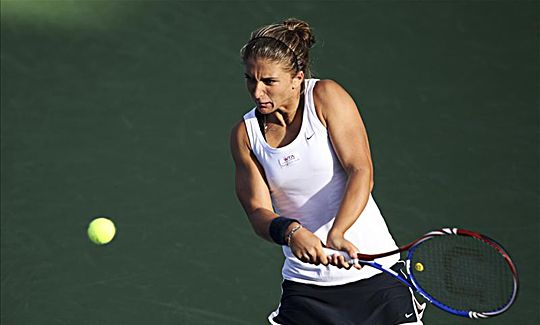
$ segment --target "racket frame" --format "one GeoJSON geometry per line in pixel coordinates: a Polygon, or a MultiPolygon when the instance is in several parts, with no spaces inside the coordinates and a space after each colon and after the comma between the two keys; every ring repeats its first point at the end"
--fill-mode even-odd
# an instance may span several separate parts
{"type": "MultiPolygon", "coordinates": [[[[412,288],[432,304],[441,309],[452,314],[473,319],[480,319],[492,317],[503,313],[509,309],[514,302],[517,296],[519,285],[519,280],[517,270],[509,256],[502,246],[489,237],[483,235],[469,230],[454,228],[442,228],[442,229],[429,232],[410,243],[389,252],[378,254],[364,254],[358,253],[355,259],[350,259],[347,263],[358,263],[372,267],[391,275],[406,285],[412,288]],[[436,236],[447,236],[449,235],[456,235],[472,237],[480,240],[496,249],[502,255],[509,266],[513,277],[513,291],[510,298],[503,308],[497,310],[480,312],[478,311],[467,311],[454,309],[440,302],[423,290],[414,277],[412,270],[411,260],[418,245],[436,236]],[[396,254],[404,251],[408,251],[407,258],[405,261],[405,270],[407,274],[400,275],[399,273],[374,261],[376,259],[396,254]]],[[[345,253],[328,249],[324,249],[329,253],[345,253]]]]}

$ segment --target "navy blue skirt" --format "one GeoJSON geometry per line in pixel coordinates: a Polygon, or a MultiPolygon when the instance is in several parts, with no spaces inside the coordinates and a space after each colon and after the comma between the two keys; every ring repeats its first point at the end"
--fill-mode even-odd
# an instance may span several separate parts
{"type": "MultiPolygon", "coordinates": [[[[272,324],[293,325],[322,325],[329,324],[350,325],[367,324],[372,325],[415,324],[421,324],[420,319],[423,311],[418,308],[423,306],[419,305],[410,289],[398,280],[383,272],[370,278],[347,284],[335,286],[321,286],[299,283],[286,280],[282,283],[282,295],[279,308],[268,318],[272,324]]],[[[398,263],[393,269],[399,269],[398,263]]]]}

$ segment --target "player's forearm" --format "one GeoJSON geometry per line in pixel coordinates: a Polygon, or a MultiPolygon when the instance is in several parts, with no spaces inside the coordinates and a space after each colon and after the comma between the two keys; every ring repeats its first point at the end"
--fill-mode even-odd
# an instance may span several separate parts
{"type": "Polygon", "coordinates": [[[269,228],[271,223],[274,218],[278,217],[278,215],[272,211],[268,209],[262,208],[257,208],[247,214],[252,227],[257,235],[266,240],[270,242],[273,242],[269,232],[269,228]]]}
{"type": "Polygon", "coordinates": [[[331,235],[338,235],[343,236],[346,231],[355,223],[367,204],[372,186],[371,181],[372,183],[371,171],[368,169],[354,169],[347,174],[349,176],[345,192],[341,204],[330,232],[331,235]]]}

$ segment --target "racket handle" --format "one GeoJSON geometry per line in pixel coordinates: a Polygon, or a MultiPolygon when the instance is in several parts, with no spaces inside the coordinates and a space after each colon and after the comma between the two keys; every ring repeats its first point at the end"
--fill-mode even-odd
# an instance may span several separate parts
{"type": "Polygon", "coordinates": [[[359,260],[357,259],[353,259],[347,252],[331,249],[332,248],[323,247],[324,253],[328,256],[330,256],[336,254],[346,257],[345,258],[348,264],[354,264],[358,263],[359,260]]]}

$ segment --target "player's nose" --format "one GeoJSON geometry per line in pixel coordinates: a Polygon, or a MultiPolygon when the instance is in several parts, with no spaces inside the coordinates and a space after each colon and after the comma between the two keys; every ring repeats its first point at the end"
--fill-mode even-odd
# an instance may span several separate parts
{"type": "Polygon", "coordinates": [[[265,93],[264,89],[264,85],[260,82],[256,84],[253,90],[253,97],[258,100],[259,100],[263,97],[265,93]]]}

